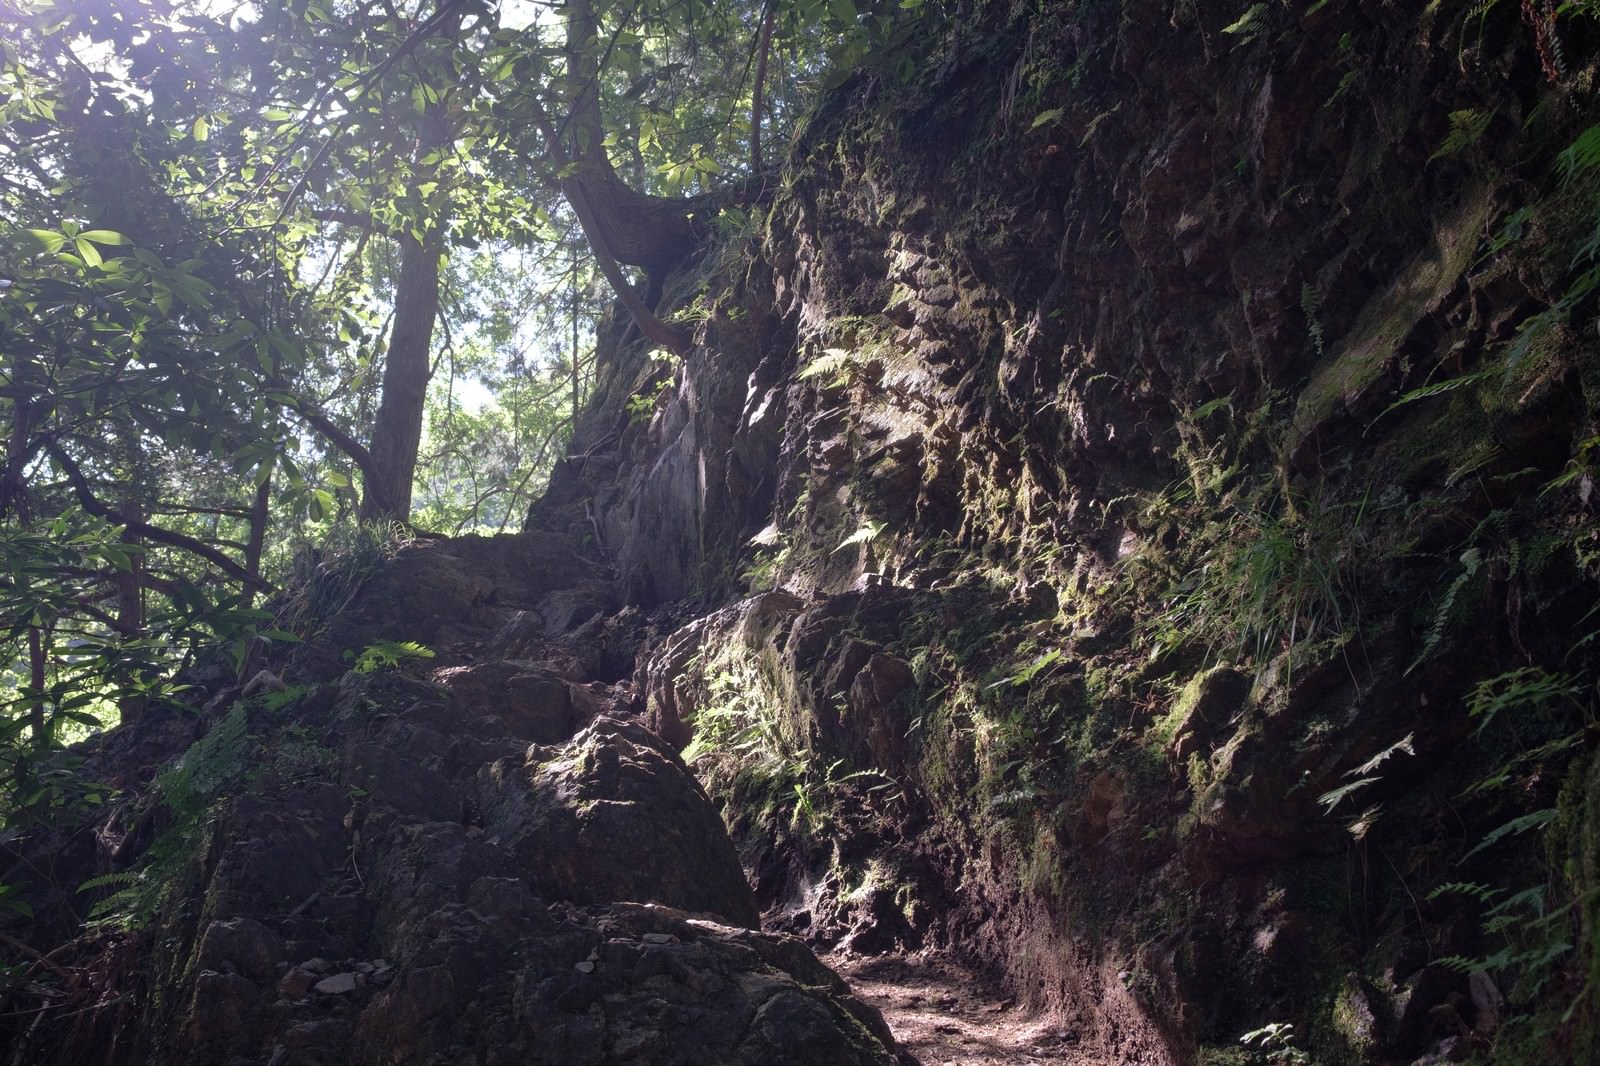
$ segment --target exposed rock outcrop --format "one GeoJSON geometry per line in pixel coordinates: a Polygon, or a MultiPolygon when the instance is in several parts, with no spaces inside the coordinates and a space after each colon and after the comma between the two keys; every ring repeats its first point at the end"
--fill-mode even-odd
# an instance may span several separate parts
{"type": "MultiPolygon", "coordinates": [[[[1242,1034],[1286,1020],[1319,1061],[1400,1061],[1504,1041],[1506,1015],[1462,971],[1490,957],[1523,989],[1519,1016],[1556,1049],[1595,1040],[1600,1019],[1578,992],[1593,962],[1557,962],[1583,923],[1551,937],[1515,922],[1556,955],[1502,955],[1491,899],[1588,899],[1582,819],[1596,657],[1592,440],[1600,406],[1592,298],[1593,192],[1566,178],[1595,119],[1593,25],[1503,7],[1448,11],[1435,5],[1035,4],[976,4],[832,92],[802,130],[758,247],[735,271],[702,276],[700,347],[671,378],[647,423],[598,405],[532,526],[562,529],[580,499],[634,593],[680,599],[639,664],[648,720],[692,753],[726,807],[771,917],[829,943],[953,943],[990,960],[1026,1000],[1089,1013],[1089,1028],[1112,1056],[1154,1062],[1233,1054],[1242,1034]],[[1560,984],[1570,1018],[1527,990],[1560,984]]],[[[606,352],[613,399],[663,374],[627,348],[606,352]]]]}
{"type": "MultiPolygon", "coordinates": [[[[896,1062],[888,1029],[798,939],[755,931],[757,907],[719,815],[673,749],[630,718],[627,690],[583,679],[601,671],[611,588],[559,537],[523,536],[406,546],[352,581],[350,598],[277,668],[290,685],[217,707],[210,728],[157,784],[150,813],[161,827],[142,862],[160,897],[140,898],[137,884],[108,899],[113,911],[150,924],[148,985],[108,989],[134,1009],[94,1005],[67,1031],[48,1026],[16,1036],[16,1053],[33,1063],[77,1063],[97,1043],[117,1062],[179,1064],[619,1063],[829,1066],[896,1062]],[[336,654],[338,648],[382,650],[378,666],[336,654]]],[[[126,754],[113,748],[97,756],[109,767],[126,754]]]]}
{"type": "MultiPolygon", "coordinates": [[[[245,705],[219,679],[205,737],[166,785],[165,814],[100,827],[120,868],[176,839],[191,858],[158,910],[164,965],[126,1010],[90,1012],[53,1061],[108,1043],[130,1062],[891,1062],[888,1034],[793,938],[751,930],[760,907],[769,925],[862,953],[936,944],[988,963],[1023,1002],[1070,1016],[1084,1052],[1149,1066],[1262,1057],[1348,1064],[1451,1061],[1473,1053],[1591,1062],[1600,1043],[1600,778],[1595,759],[1600,539],[1593,502],[1600,407],[1595,318],[1596,33],[1592,5],[993,2],[942,5],[820,101],[760,211],[759,238],[693,262],[667,284],[665,300],[699,299],[695,350],[673,367],[606,327],[595,399],[523,536],[412,546],[355,579],[318,568],[288,612],[309,637],[245,705]]],[[[37,868],[85,869],[97,844],[57,839],[37,868]]],[[[183,750],[196,730],[150,722],[141,757],[183,750]]],[[[30,901],[41,916],[67,913],[66,875],[30,901]]],[[[84,972],[118,975],[123,941],[106,941],[84,972]]]]}

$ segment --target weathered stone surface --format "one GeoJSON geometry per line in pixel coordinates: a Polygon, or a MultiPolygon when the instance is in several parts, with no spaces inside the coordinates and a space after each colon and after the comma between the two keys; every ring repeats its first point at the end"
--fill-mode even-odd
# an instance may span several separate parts
{"type": "Polygon", "coordinates": [[[449,948],[435,964],[406,970],[391,988],[373,998],[362,1012],[352,1052],[353,1061],[363,1063],[418,1061],[432,1049],[454,1048],[472,1062],[549,1064],[631,1062],[672,1066],[704,1063],[809,1065],[894,1063],[889,1035],[879,1016],[850,997],[844,985],[795,940],[726,926],[665,907],[621,904],[604,907],[541,906],[529,899],[525,905],[538,909],[518,940],[497,951],[481,945],[495,935],[477,910],[456,912],[448,925],[449,948]]]}
{"type": "Polygon", "coordinates": [[[257,984],[269,982],[276,977],[278,966],[284,959],[284,946],[280,935],[259,922],[246,917],[210,922],[202,936],[196,957],[198,969],[236,973],[257,984]]]}
{"type": "Polygon", "coordinates": [[[806,603],[803,598],[784,590],[774,590],[730,604],[671,633],[650,651],[640,670],[645,691],[647,725],[678,749],[687,746],[693,736],[692,719],[709,695],[704,679],[707,671],[702,656],[735,642],[751,650],[759,649],[787,626],[806,603]]]}
{"type": "Polygon", "coordinates": [[[629,615],[563,630],[562,614],[575,604],[607,601],[583,564],[554,557],[539,567],[526,551],[569,551],[564,540],[542,536],[409,548],[372,576],[360,597],[282,668],[296,687],[283,705],[234,713],[245,733],[213,772],[225,783],[213,817],[187,841],[196,853],[186,897],[161,915],[158,936],[176,951],[154,977],[141,1032],[150,1034],[125,1061],[176,1066],[225,1064],[610,1063],[888,1064],[895,1061],[888,1031],[800,942],[757,933],[754,898],[717,811],[670,745],[636,721],[614,717],[632,706],[629,688],[591,680],[609,660],[602,644],[631,641],[629,615]],[[335,676],[334,640],[423,640],[435,655],[404,658],[392,668],[335,676]]]}
{"type": "MultiPolygon", "coordinates": [[[[730,803],[764,894],[797,929],[871,951],[920,935],[974,949],[1040,1004],[1085,1006],[1085,1031],[1112,1061],[1193,1062],[1263,1021],[1289,1019],[1331,1059],[1406,1060],[1451,1040],[1460,1056],[1523,1008],[1425,960],[1489,954],[1477,909],[1428,891],[1446,878],[1504,882],[1551,860],[1593,957],[1596,783],[1564,782],[1588,722],[1539,705],[1549,734],[1466,746],[1473,684],[1530,665],[1592,681],[1594,644],[1573,648],[1595,599],[1591,443],[1598,409],[1590,295],[1570,324],[1534,329],[1559,304],[1593,215],[1588,182],[1562,180],[1555,155],[1593,121],[1593,27],[1505,4],[1477,17],[1424,1],[1311,6],[979,3],[914,44],[912,85],[867,69],[826,98],[802,131],[751,258],[669,281],[667,302],[698,286],[711,313],[681,369],[666,371],[604,326],[593,406],[524,536],[405,546],[331,616],[305,611],[309,640],[272,674],[288,685],[327,683],[290,712],[324,757],[302,765],[253,748],[273,798],[229,801],[196,844],[196,890],[173,914],[161,1031],[202,1059],[349,1061],[740,1060],[776,1044],[848,1042],[833,1000],[794,992],[748,936],[622,927],[616,895],[736,915],[748,905],[669,749],[687,745],[719,670],[737,665],[762,701],[767,780],[730,803]],[[373,977],[285,1022],[269,1002],[271,936],[294,974],[373,977]],[[380,678],[333,680],[373,640],[420,640],[440,654],[380,678]],[[641,701],[667,746],[605,724],[563,749],[570,731],[641,701]],[[1528,811],[1557,812],[1540,853],[1531,831],[1473,850],[1491,826],[1528,811]],[[736,1044],[681,1036],[695,1011],[726,1008],[736,1044]],[[668,384],[649,419],[630,417],[625,397],[668,384]],[[1324,812],[1317,797],[1358,777],[1367,792],[1324,812]],[[202,1005],[238,1031],[203,1033],[188,1024],[202,1005]],[[1372,763],[1411,733],[1416,753],[1372,763]],[[828,352],[838,373],[796,374],[828,352]],[[620,684],[645,645],[639,688],[620,684]]],[[[199,724],[162,723],[121,788],[193,739],[199,724]]],[[[87,872],[94,845],[64,843],[62,869],[87,872]]],[[[122,869],[149,842],[148,822],[110,857],[122,869]]],[[[211,709],[225,712],[239,686],[219,667],[211,709]]],[[[52,865],[50,910],[71,906],[52,865]]]]}
{"type": "Polygon", "coordinates": [[[687,769],[661,740],[638,725],[602,718],[551,757],[540,750],[520,765],[498,762],[483,774],[481,804],[489,840],[519,856],[531,887],[552,898],[589,902],[616,900],[652,901],[715,914],[737,924],[756,925],[756,905],[719,816],[687,769]]]}

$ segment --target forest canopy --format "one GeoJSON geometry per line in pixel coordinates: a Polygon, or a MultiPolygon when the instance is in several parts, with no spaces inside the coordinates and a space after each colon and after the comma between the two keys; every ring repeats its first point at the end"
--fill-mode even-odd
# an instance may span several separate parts
{"type": "Polygon", "coordinates": [[[661,276],[713,233],[746,226],[807,96],[934,12],[923,0],[629,0],[232,3],[227,0],[0,0],[0,421],[7,427],[0,481],[0,596],[10,697],[0,718],[0,759],[13,817],[68,801],[42,769],[66,735],[172,697],[174,669],[208,646],[224,645],[241,671],[261,640],[285,640],[262,601],[329,542],[369,545],[387,526],[449,533],[512,529],[562,452],[593,377],[593,325],[614,300],[658,348],[681,354],[691,342],[685,325],[655,305],[661,276]]]}

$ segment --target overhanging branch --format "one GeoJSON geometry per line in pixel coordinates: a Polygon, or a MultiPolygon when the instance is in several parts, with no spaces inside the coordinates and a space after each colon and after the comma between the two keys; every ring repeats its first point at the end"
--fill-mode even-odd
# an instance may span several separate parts
{"type": "Polygon", "coordinates": [[[129,518],[97,498],[81,469],[57,441],[48,446],[48,453],[65,472],[81,507],[89,514],[114,522],[151,541],[186,551],[210,562],[229,576],[249,587],[264,591],[273,591],[273,586],[215,548],[191,537],[129,518]]]}
{"type": "Polygon", "coordinates": [[[550,117],[539,100],[530,96],[534,121],[544,140],[558,174],[566,175],[559,179],[561,189],[572,208],[595,256],[597,265],[646,338],[679,356],[686,355],[691,347],[691,339],[687,333],[659,319],[625,276],[611,251],[586,190],[573,171],[573,163],[559,138],[550,117]]]}

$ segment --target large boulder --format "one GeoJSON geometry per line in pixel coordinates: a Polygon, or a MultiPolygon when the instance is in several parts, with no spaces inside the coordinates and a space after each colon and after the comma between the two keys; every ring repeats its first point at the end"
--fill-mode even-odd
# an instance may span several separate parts
{"type": "Polygon", "coordinates": [[[709,913],[736,924],[755,927],[759,920],[757,907],[721,818],[683,762],[659,737],[635,723],[608,718],[598,720],[559,750],[532,747],[524,760],[497,760],[480,774],[485,827],[491,841],[515,854],[529,884],[549,897],[580,902],[649,901],[709,913]]]}

